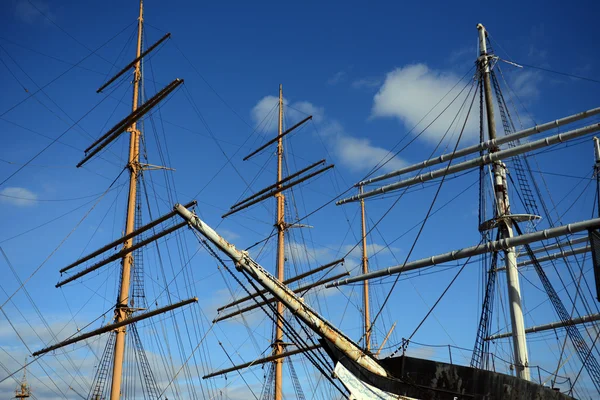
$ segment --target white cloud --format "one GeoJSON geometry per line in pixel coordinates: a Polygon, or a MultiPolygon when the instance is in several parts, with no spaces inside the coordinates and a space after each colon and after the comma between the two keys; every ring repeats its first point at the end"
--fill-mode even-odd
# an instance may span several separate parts
{"type": "Polygon", "coordinates": [[[18,206],[30,206],[34,205],[37,199],[37,195],[31,191],[27,189],[19,187],[6,187],[0,191],[0,201],[18,206]]]}
{"type": "MultiPolygon", "coordinates": [[[[324,107],[319,107],[308,101],[301,101],[289,103],[284,97],[285,111],[290,123],[295,123],[312,114],[314,122],[318,124],[318,130],[326,139],[328,144],[332,149],[337,158],[334,162],[339,162],[345,167],[355,172],[364,172],[369,170],[381,161],[389,157],[388,150],[372,144],[370,140],[366,138],[354,137],[346,133],[343,127],[339,121],[325,117],[324,107]]],[[[277,106],[278,98],[274,96],[265,96],[251,109],[251,115],[257,127],[257,132],[270,133],[276,132],[277,127],[277,106]]],[[[391,171],[405,165],[403,161],[395,157],[383,167],[381,171],[391,171]]]]}
{"type": "Polygon", "coordinates": [[[277,111],[278,97],[269,95],[264,97],[255,105],[251,111],[251,116],[258,132],[271,132],[277,130],[278,118],[277,111]]]}
{"type": "Polygon", "coordinates": [[[318,123],[323,121],[324,115],[324,108],[316,106],[309,102],[305,101],[301,101],[290,104],[286,110],[287,115],[289,116],[294,123],[298,120],[302,119],[309,115],[312,115],[314,120],[318,123]]]}
{"type": "MultiPolygon", "coordinates": [[[[264,97],[255,105],[251,111],[251,117],[255,124],[256,131],[265,134],[270,134],[276,132],[278,128],[278,97],[270,95],[264,97]]],[[[324,113],[324,109],[316,106],[309,102],[301,101],[290,103],[284,97],[283,101],[284,105],[285,119],[292,124],[296,123],[310,115],[312,115],[315,122],[320,123],[323,119],[324,113]]]]}
{"type": "MultiPolygon", "coordinates": [[[[345,166],[351,170],[356,172],[367,171],[381,161],[389,157],[389,153],[387,149],[372,145],[369,139],[365,138],[357,138],[341,134],[336,139],[337,145],[335,148],[335,152],[345,166]]],[[[388,171],[399,169],[407,164],[399,158],[395,157],[384,166],[381,170],[388,171]]]]}
{"type": "MultiPolygon", "coordinates": [[[[464,85],[463,83],[456,85],[460,78],[455,73],[431,70],[424,64],[414,64],[399,68],[388,73],[383,84],[375,96],[372,111],[372,117],[394,117],[400,120],[408,130],[412,128],[445,96],[446,96],[427,117],[426,116],[414,131],[415,135],[435,119],[458,94],[464,85]]],[[[423,133],[423,137],[430,141],[435,142],[439,141],[450,126],[455,116],[459,111],[468,90],[465,90],[443,114],[423,133]]],[[[474,105],[475,112],[472,111],[463,136],[463,140],[475,140],[478,136],[477,110],[474,105]]],[[[464,109],[462,114],[456,121],[448,136],[456,129],[458,133],[462,127],[466,113],[464,109]]],[[[465,109],[469,108],[467,103],[465,109]]]]}

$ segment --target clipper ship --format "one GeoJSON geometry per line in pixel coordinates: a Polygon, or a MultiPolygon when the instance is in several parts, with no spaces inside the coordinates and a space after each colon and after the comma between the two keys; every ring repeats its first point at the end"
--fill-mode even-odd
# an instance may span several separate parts
{"type": "MultiPolygon", "coordinates": [[[[281,85],[278,100],[278,132],[247,159],[277,143],[277,171],[275,183],[232,205],[229,215],[276,197],[276,213],[273,237],[277,237],[276,264],[277,276],[272,275],[249,255],[256,250],[240,251],[210,227],[191,208],[197,206],[195,201],[175,205],[174,210],[153,218],[154,209],[142,210],[142,195],[149,196],[147,186],[156,184],[144,176],[147,171],[170,169],[144,161],[146,150],[143,129],[157,109],[184,82],[179,78],[147,97],[142,83],[143,63],[171,37],[168,33],[145,49],[143,45],[143,4],[140,0],[135,57],[97,90],[102,93],[132,74],[132,111],[87,147],[77,167],[82,167],[112,150],[117,139],[129,135],[128,157],[122,172],[128,176],[125,228],[120,236],[60,269],[59,288],[88,276],[99,276],[104,268],[118,264],[117,302],[109,308],[113,318],[96,329],[78,328],[61,341],[55,333],[41,350],[32,349],[33,360],[26,364],[45,363],[44,357],[61,357],[76,370],[70,351],[93,347],[94,377],[83,389],[85,379],[75,373],[71,380],[80,386],[71,388],[72,394],[85,398],[229,398],[221,390],[202,388],[201,379],[267,364],[271,366],[260,397],[277,399],[285,398],[283,368],[287,364],[296,396],[303,398],[302,383],[291,365],[291,357],[304,357],[331,386],[331,397],[359,399],[522,399],[573,399],[573,390],[563,393],[535,378],[529,359],[526,335],[564,327],[571,347],[596,390],[600,390],[600,370],[595,359],[595,340],[580,327],[598,319],[598,314],[576,315],[565,307],[540,263],[591,252],[596,274],[595,246],[600,220],[592,219],[538,229],[541,213],[536,209],[528,182],[531,173],[527,153],[588,136],[600,130],[598,122],[534,140],[529,137],[600,115],[600,109],[593,109],[518,131],[508,115],[497,73],[501,60],[488,50],[488,38],[484,25],[478,25],[480,53],[473,78],[474,94],[480,94],[481,141],[475,145],[461,148],[459,137],[453,151],[386,174],[369,176],[354,186],[359,192],[352,197],[336,196],[338,205],[360,202],[361,228],[359,245],[361,275],[345,278],[348,273],[332,274],[342,260],[333,261],[290,278],[282,272],[293,252],[286,249],[285,236],[290,229],[304,229],[302,216],[285,219],[286,197],[292,188],[330,169],[321,159],[284,177],[283,140],[313,117],[309,116],[284,130],[284,102],[281,85]],[[386,276],[392,277],[458,260],[463,261],[488,255],[484,299],[470,366],[430,360],[405,354],[412,344],[409,338],[390,357],[379,357],[393,330],[403,330],[401,314],[376,351],[372,343],[374,319],[370,312],[369,283],[386,276]],[[481,197],[492,197],[492,208],[480,214],[481,243],[382,269],[369,268],[365,200],[398,195],[404,189],[429,182],[440,182],[471,169],[479,169],[481,197]],[[157,286],[158,295],[151,303],[146,298],[143,248],[157,244],[156,264],[169,252],[157,250],[176,234],[180,251],[186,246],[182,228],[187,226],[200,236],[192,235],[223,270],[233,271],[212,247],[229,257],[238,271],[230,277],[244,291],[221,309],[211,324],[261,308],[274,330],[268,356],[219,371],[208,366],[215,344],[198,356],[197,348],[206,346],[203,335],[214,328],[198,330],[193,324],[205,323],[193,286],[184,286],[188,299],[172,293],[169,285],[180,277],[177,272],[157,286]],[[303,295],[316,287],[338,287],[361,282],[363,331],[357,341],[323,316],[303,295]],[[526,328],[521,304],[519,268],[533,266],[560,322],[526,328]],[[164,318],[174,320],[175,342],[189,341],[180,347],[180,367],[171,358],[170,351],[163,354],[164,371],[156,372],[157,361],[148,357],[138,327],[152,331],[165,330],[164,318]],[[491,317],[497,274],[506,274],[510,321],[509,332],[493,334],[491,317]],[[513,352],[510,373],[496,372],[488,344],[503,337],[511,338],[513,352]],[[515,213],[516,203],[510,193],[518,187],[525,213],[515,213]],[[308,285],[286,286],[320,272],[325,273],[308,285]],[[496,114],[500,114],[505,136],[497,135],[496,114]],[[398,181],[374,188],[370,186],[399,177],[398,181]],[[221,313],[232,306],[237,309],[229,316],[221,313]],[[142,224],[142,213],[152,221],[142,224]],[[583,248],[573,246],[590,241],[583,248]],[[154,316],[161,322],[150,322],[154,316]]],[[[168,338],[154,346],[155,350],[172,345],[168,338]]],[[[188,253],[184,268],[197,268],[188,253]]],[[[19,370],[8,373],[2,380],[14,379],[19,370]]],[[[187,271],[183,281],[196,282],[187,271]]],[[[600,151],[596,140],[596,158],[600,161],[600,151]]]]}

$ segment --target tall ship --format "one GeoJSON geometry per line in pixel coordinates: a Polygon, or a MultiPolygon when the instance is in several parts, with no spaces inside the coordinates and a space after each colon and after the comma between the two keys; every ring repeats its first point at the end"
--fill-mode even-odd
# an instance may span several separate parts
{"type": "MultiPolygon", "coordinates": [[[[4,107],[2,123],[44,138],[45,144],[31,155],[26,142],[14,144],[24,155],[19,163],[0,157],[10,167],[0,180],[0,196],[14,210],[5,216],[6,237],[0,238],[3,281],[0,389],[7,398],[162,399],[593,399],[600,395],[598,330],[600,291],[600,145],[600,106],[571,110],[540,122],[527,113],[527,104],[512,87],[520,69],[535,68],[504,56],[483,24],[472,24],[478,51],[463,75],[430,77],[424,65],[412,65],[388,74],[375,93],[372,115],[391,116],[422,100],[416,84],[442,86],[443,97],[434,101],[426,114],[403,119],[407,129],[384,148],[347,134],[339,124],[309,102],[291,100],[297,87],[275,86],[252,108],[250,123],[204,77],[200,62],[170,33],[153,26],[146,16],[148,5],[139,0],[136,19],[95,49],[77,41],[41,3],[29,2],[26,9],[62,30],[87,51],[75,64],[37,50],[37,54],[69,65],[49,83],[30,75],[13,48],[34,51],[15,41],[1,45],[9,79],[26,94],[4,107]],[[95,74],[97,99],[92,106],[78,105],[77,117],[60,106],[65,97],[51,92],[52,83],[75,70],[95,74]],[[207,93],[225,109],[245,134],[239,142],[217,127],[207,93]],[[31,111],[11,114],[33,103],[54,119],[48,126],[31,117],[31,111]],[[48,181],[45,195],[36,195],[21,186],[48,181]],[[102,59],[108,66],[102,71],[92,59],[102,59]],[[24,220],[17,211],[34,214],[24,220]],[[46,127],[61,130],[49,136],[46,127]]],[[[70,90],[90,86],[71,81],[70,90]]],[[[595,80],[568,73],[570,79],[595,80]]]]}

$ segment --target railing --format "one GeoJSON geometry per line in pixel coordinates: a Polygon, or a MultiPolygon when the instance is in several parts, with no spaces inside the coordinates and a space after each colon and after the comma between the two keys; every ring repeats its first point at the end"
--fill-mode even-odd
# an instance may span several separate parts
{"type": "MultiPolygon", "coordinates": [[[[413,349],[409,349],[409,345],[424,347],[422,348],[437,349],[431,354],[427,354],[426,358],[455,365],[453,361],[457,359],[456,354],[457,349],[461,353],[459,359],[465,359],[465,364],[455,364],[460,365],[468,366],[471,357],[472,349],[464,348],[459,346],[448,344],[425,344],[402,338],[401,345],[386,346],[383,350],[387,350],[402,347],[402,355],[415,356],[419,357],[418,350],[413,349]],[[453,357],[453,349],[455,352],[453,357]],[[466,351],[468,355],[464,354],[466,351]]],[[[565,392],[571,392],[573,388],[571,377],[559,375],[553,371],[549,371],[538,365],[529,365],[531,372],[537,371],[537,383],[544,385],[550,380],[552,388],[556,385],[567,385],[568,390],[562,390],[565,392]],[[542,379],[542,371],[546,375],[547,379],[542,379]]],[[[486,352],[484,356],[489,356],[491,360],[491,371],[513,375],[513,362],[505,359],[494,353],[486,352]],[[505,364],[508,368],[496,370],[497,365],[505,364]]]]}

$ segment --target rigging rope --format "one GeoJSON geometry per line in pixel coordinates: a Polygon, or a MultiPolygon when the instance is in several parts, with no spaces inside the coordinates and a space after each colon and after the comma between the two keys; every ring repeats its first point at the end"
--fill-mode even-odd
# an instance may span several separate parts
{"type": "MultiPolygon", "coordinates": [[[[414,249],[421,234],[430,216],[438,196],[440,192],[446,177],[448,169],[451,165],[454,159],[453,155],[450,159],[445,172],[442,178],[421,226],[405,259],[404,264],[407,262],[414,249]]],[[[380,315],[383,309],[389,300],[401,274],[400,272],[396,278],[384,300],[380,309],[375,316],[372,322],[371,329],[380,315]]],[[[454,147],[453,154],[455,153],[461,140],[474,102],[478,90],[475,91],[459,136],[454,147]]],[[[473,84],[471,88],[472,90],[473,84]]]]}

